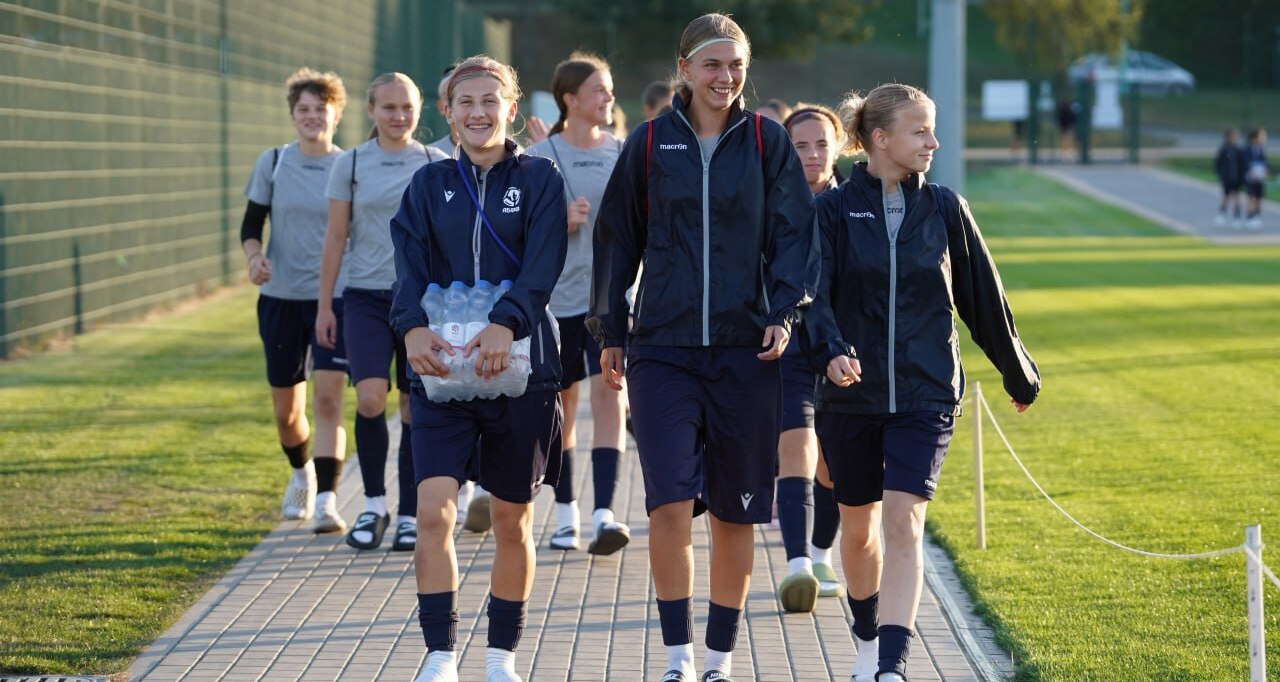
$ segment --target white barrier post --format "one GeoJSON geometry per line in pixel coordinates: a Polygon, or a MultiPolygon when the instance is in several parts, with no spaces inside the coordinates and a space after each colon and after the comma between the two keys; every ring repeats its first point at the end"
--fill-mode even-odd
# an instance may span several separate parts
{"type": "Polygon", "coordinates": [[[980,382],[974,382],[974,473],[975,487],[977,547],[981,549],[986,549],[985,510],[984,485],[983,447],[982,440],[983,413],[980,382]]]}
{"type": "Polygon", "coordinates": [[[1245,527],[1245,546],[1253,551],[1257,559],[1246,553],[1249,628],[1250,682],[1265,682],[1266,674],[1266,657],[1265,642],[1263,577],[1260,563],[1263,549],[1260,525],[1251,525],[1245,527]]]}

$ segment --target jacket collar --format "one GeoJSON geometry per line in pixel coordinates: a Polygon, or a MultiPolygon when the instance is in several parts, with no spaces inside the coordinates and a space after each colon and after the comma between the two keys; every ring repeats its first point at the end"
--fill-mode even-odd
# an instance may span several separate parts
{"type": "MultiPolygon", "coordinates": [[[[738,118],[747,116],[747,112],[745,108],[743,96],[741,94],[730,104],[729,115],[726,124],[726,130],[733,125],[733,122],[738,118]]],[[[683,95],[678,90],[672,100],[672,104],[673,110],[670,115],[675,116],[679,116],[687,118],[686,112],[689,105],[685,101],[683,95]]]]}
{"type": "MultiPolygon", "coordinates": [[[[864,160],[853,165],[848,183],[858,186],[860,191],[879,198],[883,192],[883,186],[881,180],[871,175],[866,169],[867,164],[864,160]]],[[[901,180],[899,184],[904,192],[904,196],[912,194],[923,186],[927,182],[923,173],[911,173],[901,180]]]]}
{"type": "MultiPolygon", "coordinates": [[[[506,156],[500,161],[496,163],[490,170],[495,170],[511,162],[515,155],[520,152],[520,146],[511,139],[507,138],[504,142],[504,146],[506,151],[506,156]]],[[[456,147],[457,159],[465,169],[475,174],[476,170],[476,166],[470,159],[464,150],[461,145],[456,147]]]]}

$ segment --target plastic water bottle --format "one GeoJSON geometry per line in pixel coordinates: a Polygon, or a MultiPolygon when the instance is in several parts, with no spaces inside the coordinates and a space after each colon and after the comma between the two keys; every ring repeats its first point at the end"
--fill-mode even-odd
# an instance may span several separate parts
{"type": "Polygon", "coordinates": [[[443,311],[444,305],[443,290],[437,283],[430,283],[422,296],[421,305],[428,318],[430,329],[438,334],[442,333],[443,325],[443,311]]]}
{"type": "Polygon", "coordinates": [[[474,339],[489,323],[488,316],[494,302],[492,295],[493,287],[486,281],[480,279],[468,294],[467,323],[465,333],[467,343],[474,339]]]}
{"type": "Polygon", "coordinates": [[[462,348],[466,342],[465,332],[467,321],[467,313],[468,295],[466,286],[461,281],[454,281],[443,294],[443,325],[442,338],[456,349],[462,348]]]}

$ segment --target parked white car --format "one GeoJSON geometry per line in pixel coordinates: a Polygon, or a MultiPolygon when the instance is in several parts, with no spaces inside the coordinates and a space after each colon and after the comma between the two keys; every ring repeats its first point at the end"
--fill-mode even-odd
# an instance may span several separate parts
{"type": "MultiPolygon", "coordinates": [[[[1191,73],[1166,59],[1146,51],[1130,50],[1127,54],[1127,77],[1130,83],[1136,84],[1144,94],[1184,94],[1195,90],[1196,80],[1191,73]]],[[[1090,53],[1074,61],[1067,69],[1067,76],[1073,84],[1089,80],[1118,79],[1120,74],[1118,57],[1104,53],[1090,53]]]]}

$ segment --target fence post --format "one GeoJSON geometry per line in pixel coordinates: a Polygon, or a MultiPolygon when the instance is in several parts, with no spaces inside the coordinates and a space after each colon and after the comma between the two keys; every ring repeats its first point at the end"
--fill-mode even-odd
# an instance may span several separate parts
{"type": "Polygon", "coordinates": [[[1266,674],[1266,656],[1265,641],[1263,576],[1260,563],[1263,549],[1260,525],[1251,525],[1245,527],[1245,544],[1254,554],[1250,555],[1246,552],[1249,634],[1250,678],[1251,682],[1265,682],[1266,674]]]}
{"type": "Polygon", "coordinates": [[[984,482],[983,449],[982,429],[983,425],[983,412],[980,382],[974,382],[974,389],[974,474],[975,488],[977,548],[986,549],[984,482]]]}

